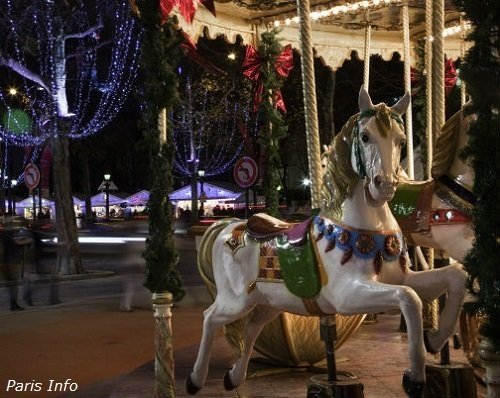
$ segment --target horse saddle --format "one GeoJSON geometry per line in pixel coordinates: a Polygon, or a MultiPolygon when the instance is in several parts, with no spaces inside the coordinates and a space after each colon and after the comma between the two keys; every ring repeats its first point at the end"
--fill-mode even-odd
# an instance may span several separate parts
{"type": "Polygon", "coordinates": [[[300,223],[290,223],[276,218],[264,213],[259,213],[250,217],[247,222],[246,231],[249,236],[257,240],[266,240],[274,238],[281,235],[285,236],[290,244],[299,245],[306,239],[312,221],[312,217],[300,223]]]}
{"type": "Polygon", "coordinates": [[[323,284],[317,258],[309,234],[312,218],[296,224],[283,221],[263,213],[259,213],[249,218],[246,227],[247,236],[260,241],[259,272],[258,281],[283,281],[290,292],[297,296],[305,299],[315,297],[319,292],[323,284]]]}

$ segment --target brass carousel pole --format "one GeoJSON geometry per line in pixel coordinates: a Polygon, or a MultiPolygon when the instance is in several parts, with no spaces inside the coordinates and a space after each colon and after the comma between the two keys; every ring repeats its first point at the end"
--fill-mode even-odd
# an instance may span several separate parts
{"type": "MultiPolygon", "coordinates": [[[[310,187],[311,193],[311,209],[319,209],[321,205],[321,189],[322,181],[320,144],[315,82],[313,50],[311,32],[310,5],[309,0],[297,0],[298,15],[300,20],[300,41],[302,58],[301,71],[303,86],[304,107],[309,173],[311,181],[310,187]]],[[[351,390],[351,398],[362,396],[362,385],[358,384],[361,395],[354,395],[353,388],[344,382],[340,385],[336,369],[334,342],[336,338],[336,332],[335,315],[330,316],[323,316],[320,321],[320,335],[326,346],[328,370],[327,379],[317,376],[312,378],[308,391],[308,397],[320,396],[321,391],[327,391],[328,396],[338,396],[333,392],[346,387],[351,390]]]]}
{"type": "MultiPolygon", "coordinates": [[[[426,27],[425,46],[425,62],[426,84],[425,90],[426,102],[425,106],[426,118],[426,152],[425,178],[429,179],[431,176],[433,153],[434,110],[433,105],[434,83],[433,85],[434,77],[433,61],[434,57],[433,44],[435,38],[433,34],[434,4],[434,0],[426,0],[425,7],[425,23],[426,27]]],[[[428,303],[428,311],[427,315],[428,321],[434,328],[437,324],[438,314],[437,301],[428,303]]],[[[429,270],[434,268],[434,253],[433,249],[428,249],[428,255],[427,262],[429,270]]]]}
{"type": "MultiPolygon", "coordinates": [[[[404,2],[402,9],[403,30],[404,50],[404,91],[411,93],[411,65],[410,42],[409,15],[408,2],[404,2]]],[[[413,137],[413,125],[412,112],[411,95],[410,97],[410,103],[405,114],[405,124],[407,140],[407,171],[409,178],[413,180],[415,177],[414,170],[413,137]]]]}
{"type": "MultiPolygon", "coordinates": [[[[154,398],[160,398],[175,397],[174,363],[173,346],[171,319],[172,315],[171,309],[173,302],[173,297],[172,293],[166,291],[152,294],[152,301],[153,313],[155,320],[155,381],[154,398]]],[[[167,110],[164,108],[159,111],[158,124],[157,123],[160,145],[160,149],[167,142],[167,110]]]]}
{"type": "Polygon", "coordinates": [[[367,11],[366,14],[365,40],[364,51],[364,67],[363,82],[363,86],[369,93],[369,75],[370,67],[371,45],[371,26],[369,20],[369,11],[367,11]]]}
{"type": "MultiPolygon", "coordinates": [[[[429,50],[431,54],[431,59],[426,59],[426,69],[428,74],[427,79],[427,86],[429,90],[427,94],[427,126],[428,138],[427,173],[431,178],[433,154],[433,132],[439,132],[446,120],[445,107],[445,70],[444,37],[443,33],[445,28],[444,21],[445,5],[444,0],[433,0],[432,5],[432,22],[430,26],[427,20],[427,11],[429,0],[427,0],[426,5],[427,39],[429,50]]],[[[469,365],[458,363],[453,365],[450,360],[449,344],[447,341],[440,353],[440,363],[430,364],[425,367],[428,381],[426,385],[426,396],[439,396],[445,398],[461,396],[475,398],[477,394],[473,370],[469,365]]],[[[433,326],[438,323],[439,303],[436,299],[432,304],[433,326]]],[[[429,252],[429,267],[434,269],[434,253],[432,248],[429,252]]]]}

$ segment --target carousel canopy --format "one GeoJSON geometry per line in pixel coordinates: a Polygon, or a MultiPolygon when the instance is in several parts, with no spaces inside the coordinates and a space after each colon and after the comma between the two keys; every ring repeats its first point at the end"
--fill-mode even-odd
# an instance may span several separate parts
{"type": "MultiPolygon", "coordinates": [[[[404,59],[403,34],[402,0],[325,1],[321,0],[310,0],[311,16],[312,38],[315,55],[323,60],[325,64],[335,70],[342,66],[344,60],[349,59],[353,50],[362,58],[365,45],[364,29],[368,22],[372,29],[370,54],[378,54],[389,61],[397,51],[404,59]]],[[[290,43],[296,51],[300,51],[300,43],[296,1],[275,0],[239,0],[227,1],[215,1],[216,17],[203,7],[199,7],[191,24],[187,24],[181,15],[179,19],[184,31],[195,41],[199,36],[206,35],[212,38],[222,34],[229,42],[235,42],[239,35],[244,44],[255,44],[259,39],[260,34],[270,27],[279,26],[282,30],[280,35],[284,43],[290,43]]],[[[458,58],[461,53],[462,40],[459,33],[460,15],[454,6],[452,0],[445,0],[445,27],[449,28],[445,43],[445,52],[448,58],[458,58]]],[[[417,48],[417,41],[425,36],[425,2],[421,0],[408,0],[411,49],[417,48]]],[[[412,52],[410,62],[415,65],[417,58],[416,54],[412,52]]]]}
{"type": "MultiPolygon", "coordinates": [[[[223,188],[213,184],[209,183],[203,183],[203,191],[202,190],[202,184],[198,181],[198,199],[213,200],[233,200],[237,198],[241,195],[241,192],[236,192],[229,189],[223,188]],[[204,195],[202,198],[202,191],[204,195]]],[[[186,186],[169,194],[170,200],[174,202],[181,201],[191,200],[191,185],[186,186]]]]}

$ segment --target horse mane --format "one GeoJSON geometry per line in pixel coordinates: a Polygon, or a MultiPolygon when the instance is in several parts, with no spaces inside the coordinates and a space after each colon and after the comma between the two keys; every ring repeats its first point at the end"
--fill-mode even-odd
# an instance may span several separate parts
{"type": "Polygon", "coordinates": [[[458,150],[459,136],[461,129],[465,128],[465,122],[462,111],[458,111],[445,122],[435,140],[434,145],[432,168],[432,176],[435,178],[439,177],[447,173],[450,168],[458,150]]]}
{"type": "Polygon", "coordinates": [[[333,138],[331,146],[332,149],[328,155],[328,160],[323,178],[321,193],[322,199],[322,206],[325,211],[332,212],[336,215],[340,215],[342,203],[350,196],[352,187],[357,180],[357,176],[352,167],[350,159],[351,152],[352,132],[357,120],[358,113],[347,121],[342,128],[340,133],[333,138]]]}

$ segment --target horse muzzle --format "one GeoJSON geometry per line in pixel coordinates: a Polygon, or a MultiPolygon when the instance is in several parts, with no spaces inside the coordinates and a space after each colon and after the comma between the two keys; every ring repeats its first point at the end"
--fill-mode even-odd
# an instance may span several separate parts
{"type": "Polygon", "coordinates": [[[374,184],[376,189],[380,191],[382,193],[390,193],[394,194],[399,181],[397,178],[393,178],[389,177],[387,178],[380,175],[376,175],[374,179],[374,184]]]}
{"type": "Polygon", "coordinates": [[[376,175],[372,182],[368,184],[368,191],[371,202],[380,205],[391,200],[394,196],[399,181],[396,179],[386,179],[381,176],[376,175]]]}

